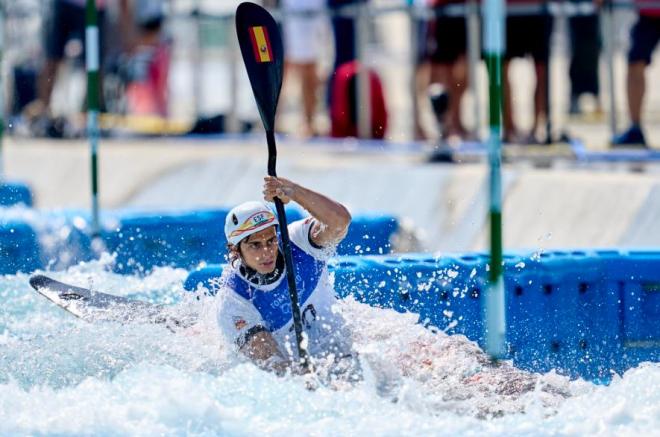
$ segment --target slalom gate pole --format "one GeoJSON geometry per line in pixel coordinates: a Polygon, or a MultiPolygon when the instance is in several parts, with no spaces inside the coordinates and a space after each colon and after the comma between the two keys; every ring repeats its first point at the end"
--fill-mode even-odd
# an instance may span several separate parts
{"type": "Polygon", "coordinates": [[[98,13],[95,0],[86,0],[85,28],[85,45],[87,80],[87,132],[90,144],[91,162],[92,220],[92,236],[97,238],[100,234],[98,188],[98,149],[99,131],[100,87],[99,67],[100,59],[98,13]]]}
{"type": "Polygon", "coordinates": [[[505,342],[506,334],[505,301],[502,260],[502,193],[501,174],[502,88],[502,60],[504,51],[505,7],[503,0],[484,0],[484,17],[485,29],[483,42],[489,80],[489,161],[490,173],[489,182],[490,204],[490,265],[488,290],[483,299],[486,352],[494,359],[501,359],[506,354],[505,342]]]}

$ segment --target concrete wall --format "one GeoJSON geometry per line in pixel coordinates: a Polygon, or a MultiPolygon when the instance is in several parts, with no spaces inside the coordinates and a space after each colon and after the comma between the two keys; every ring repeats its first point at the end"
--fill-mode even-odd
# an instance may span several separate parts
{"type": "MultiPolygon", "coordinates": [[[[487,211],[488,190],[486,164],[455,165],[425,164],[423,153],[398,150],[383,151],[377,147],[356,149],[346,145],[315,144],[306,146],[282,141],[279,148],[278,173],[342,201],[354,212],[381,211],[395,214],[418,229],[426,251],[486,250],[488,240],[487,211]]],[[[506,165],[504,172],[504,234],[506,248],[538,249],[576,247],[660,246],[660,173],[657,166],[649,165],[645,172],[630,172],[623,166],[588,167],[565,163],[558,169],[537,169],[525,164],[506,165]]],[[[101,203],[104,207],[173,208],[232,205],[261,195],[261,180],[266,170],[266,148],[260,136],[251,141],[186,140],[103,141],[100,153],[101,203]]],[[[36,206],[44,208],[71,207],[86,208],[89,204],[88,153],[86,143],[18,141],[8,141],[5,157],[6,176],[28,182],[34,190],[36,206]]]]}

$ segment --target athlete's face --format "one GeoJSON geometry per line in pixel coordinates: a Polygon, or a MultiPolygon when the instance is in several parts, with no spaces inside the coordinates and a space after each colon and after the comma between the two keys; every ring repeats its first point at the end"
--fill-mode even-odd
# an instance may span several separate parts
{"type": "Polygon", "coordinates": [[[270,273],[275,269],[278,252],[278,239],[275,226],[271,226],[246,238],[239,243],[243,260],[246,265],[251,268],[262,274],[270,273]]]}

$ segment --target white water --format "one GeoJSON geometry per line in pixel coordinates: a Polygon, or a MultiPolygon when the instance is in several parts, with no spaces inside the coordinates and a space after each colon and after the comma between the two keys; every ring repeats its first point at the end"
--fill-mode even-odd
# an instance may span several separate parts
{"type": "Polygon", "coordinates": [[[580,435],[601,433],[607,435],[648,435],[660,429],[660,364],[649,364],[634,368],[605,388],[581,381],[571,382],[555,374],[529,375],[509,367],[492,368],[474,344],[459,336],[449,337],[441,333],[432,333],[416,323],[416,316],[372,308],[349,300],[341,305],[354,326],[356,346],[361,354],[366,379],[351,388],[306,390],[301,377],[278,378],[244,362],[222,345],[213,322],[213,302],[188,295],[182,302],[184,270],[159,269],[146,278],[119,276],[108,272],[106,260],[77,266],[54,276],[68,282],[160,303],[178,303],[180,311],[201,311],[201,322],[192,332],[173,334],[162,327],[151,325],[90,324],[74,318],[29,289],[26,274],[0,277],[0,434],[65,434],[114,435],[137,434],[250,435],[266,433],[272,435],[448,435],[452,434],[493,435],[580,435]]]}

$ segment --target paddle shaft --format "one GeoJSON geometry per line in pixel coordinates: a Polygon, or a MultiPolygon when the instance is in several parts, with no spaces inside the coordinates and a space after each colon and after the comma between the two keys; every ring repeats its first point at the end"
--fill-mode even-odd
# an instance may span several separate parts
{"type": "MultiPolygon", "coordinates": [[[[308,368],[307,350],[304,345],[302,326],[302,321],[298,299],[294,267],[288,231],[286,215],[283,203],[279,198],[275,197],[274,201],[280,225],[280,231],[287,274],[288,287],[295,333],[301,365],[306,369],[308,368]]],[[[276,169],[277,152],[274,131],[269,129],[266,133],[268,148],[268,174],[277,178],[276,169]]]]}
{"type": "MultiPolygon", "coordinates": [[[[236,29],[242,56],[248,75],[253,93],[267,137],[268,153],[268,175],[276,177],[276,160],[277,154],[274,130],[277,103],[281,89],[284,63],[283,46],[280,31],[278,25],[268,11],[258,5],[248,2],[243,2],[238,7],[236,13],[236,29]]],[[[285,212],[281,199],[274,197],[274,201],[278,217],[283,253],[286,266],[291,309],[300,363],[304,370],[310,369],[303,335],[302,323],[295,277],[296,277],[291,249],[285,212]]]]}

